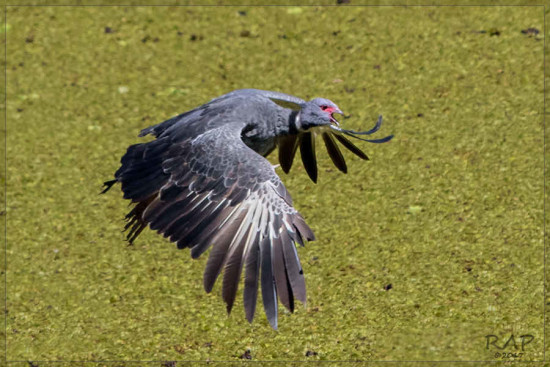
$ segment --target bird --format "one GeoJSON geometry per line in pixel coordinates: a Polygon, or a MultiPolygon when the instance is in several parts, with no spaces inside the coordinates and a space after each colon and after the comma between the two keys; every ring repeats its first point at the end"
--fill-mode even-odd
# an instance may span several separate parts
{"type": "Polygon", "coordinates": [[[277,147],[279,165],[285,173],[289,173],[298,147],[305,170],[313,182],[317,182],[318,174],[315,150],[316,136],[320,135],[334,165],[343,173],[347,173],[347,165],[338,143],[363,160],[370,158],[346,137],[373,143],[383,143],[393,139],[393,134],[381,139],[366,139],[361,136],[377,132],[382,123],[382,115],[371,130],[363,132],[343,129],[333,115],[343,113],[335,103],[326,98],[315,98],[309,101],[285,93],[256,89],[238,89],[213,99],[205,104],[141,131],[139,137],[153,135],[154,140],[129,146],[113,179],[105,182],[102,193],[106,193],[114,184],[120,183],[124,199],[129,199],[134,206],[126,216],[127,240],[131,245],[147,226],[175,243],[179,249],[190,248],[191,257],[196,259],[211,247],[203,277],[204,290],[210,292],[223,270],[222,295],[228,314],[232,311],[243,270],[244,274],[243,304],[247,320],[252,323],[256,310],[258,291],[260,287],[266,318],[273,329],[278,329],[278,300],[292,314],[297,300],[306,305],[306,289],[303,269],[296,248],[316,239],[314,233],[293,205],[292,198],[275,171],[276,167],[265,158],[277,147]]]}

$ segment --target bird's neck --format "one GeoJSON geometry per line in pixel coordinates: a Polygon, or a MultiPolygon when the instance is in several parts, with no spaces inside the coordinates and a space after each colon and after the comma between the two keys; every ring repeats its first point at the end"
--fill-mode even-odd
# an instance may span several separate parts
{"type": "Polygon", "coordinates": [[[263,156],[266,156],[275,148],[277,136],[294,135],[298,133],[296,125],[299,120],[299,111],[295,111],[290,109],[279,107],[275,114],[270,116],[267,121],[267,124],[263,125],[262,124],[256,125],[258,121],[253,121],[249,129],[244,130],[242,136],[243,142],[252,149],[263,156]]]}
{"type": "Polygon", "coordinates": [[[281,112],[280,110],[277,121],[275,128],[276,136],[287,135],[294,135],[298,133],[297,127],[297,123],[299,120],[299,111],[291,110],[292,109],[281,108],[281,112]]]}

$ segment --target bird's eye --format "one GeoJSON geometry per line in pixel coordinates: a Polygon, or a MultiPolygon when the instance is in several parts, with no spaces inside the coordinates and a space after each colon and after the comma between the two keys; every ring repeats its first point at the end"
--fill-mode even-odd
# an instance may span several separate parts
{"type": "Polygon", "coordinates": [[[329,106],[324,105],[322,105],[321,108],[323,111],[329,108],[327,107],[329,106]]]}

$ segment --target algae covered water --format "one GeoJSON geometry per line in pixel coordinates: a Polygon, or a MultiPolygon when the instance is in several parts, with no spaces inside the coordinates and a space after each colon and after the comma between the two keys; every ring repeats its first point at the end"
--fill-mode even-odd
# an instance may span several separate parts
{"type": "Polygon", "coordinates": [[[543,30],[543,12],[540,7],[462,7],[228,6],[224,7],[9,7],[4,28],[7,44],[7,254],[8,360],[262,360],[493,360],[494,350],[486,348],[486,335],[497,335],[499,347],[512,334],[533,336],[522,360],[542,359],[543,255],[543,40],[529,28],[543,30]],[[298,159],[289,175],[279,172],[297,207],[315,232],[317,240],[298,250],[309,291],[307,305],[289,314],[279,304],[279,330],[274,332],[261,312],[250,326],[242,309],[242,283],[230,318],[226,314],[219,281],[211,294],[204,294],[201,279],[207,256],[192,261],[188,250],[178,251],[173,244],[147,229],[132,247],[127,247],[121,230],[127,207],[117,190],[98,196],[103,181],[110,179],[128,145],[138,143],[137,132],[239,87],[277,90],[304,98],[323,97],[333,100],[345,113],[341,127],[358,130],[371,128],[380,114],[384,116],[384,132],[396,135],[389,144],[360,144],[371,160],[366,162],[346,153],[348,175],[338,172],[322,148],[318,152],[319,181],[313,185],[298,159]]]}

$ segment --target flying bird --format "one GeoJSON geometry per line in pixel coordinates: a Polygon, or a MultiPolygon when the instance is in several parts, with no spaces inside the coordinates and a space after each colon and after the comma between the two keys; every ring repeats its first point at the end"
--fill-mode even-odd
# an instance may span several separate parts
{"type": "Polygon", "coordinates": [[[125,198],[136,204],[126,216],[127,241],[132,244],[147,225],[176,244],[179,249],[190,248],[192,257],[197,258],[212,246],[202,281],[206,292],[210,292],[223,269],[222,296],[229,314],[233,306],[242,272],[244,267],[244,307],[247,320],[251,323],[255,314],[258,289],[261,288],[264,310],[271,326],[277,330],[278,300],[292,313],[296,300],[306,304],[306,290],[303,272],[295,247],[315,239],[314,233],[293,205],[291,197],[275,171],[275,167],[265,158],[277,147],[280,166],[285,173],[289,173],[298,147],[306,171],[313,182],[317,181],[317,167],[315,149],[316,135],[320,135],[332,161],[339,170],[346,173],[348,168],[338,142],[364,161],[369,158],[346,137],[374,143],[388,142],[394,135],[379,139],[366,139],[362,137],[377,132],[382,122],[381,115],[372,130],[361,132],[342,129],[333,114],[343,114],[337,105],[328,99],[318,98],[308,101],[284,93],[252,89],[241,89],[222,95],[201,106],[141,131],[139,136],[153,135],[156,139],[146,143],[131,145],[121,160],[121,165],[114,175],[115,179],[104,183],[104,194],[116,183],[120,183],[125,198]]]}

